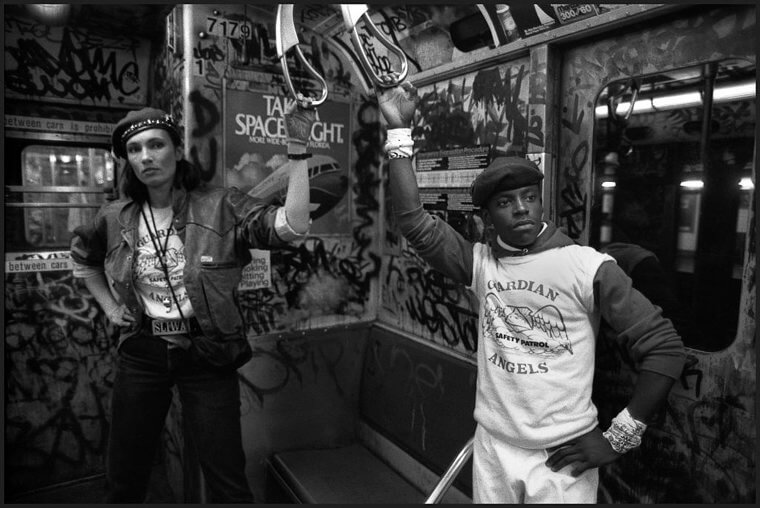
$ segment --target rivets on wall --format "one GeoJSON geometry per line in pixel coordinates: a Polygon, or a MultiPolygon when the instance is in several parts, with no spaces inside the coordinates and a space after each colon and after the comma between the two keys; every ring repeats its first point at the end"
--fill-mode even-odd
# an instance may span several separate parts
{"type": "Polygon", "coordinates": [[[205,31],[201,31],[200,33],[199,31],[198,37],[201,39],[205,39],[207,37],[207,33],[205,31]]]}

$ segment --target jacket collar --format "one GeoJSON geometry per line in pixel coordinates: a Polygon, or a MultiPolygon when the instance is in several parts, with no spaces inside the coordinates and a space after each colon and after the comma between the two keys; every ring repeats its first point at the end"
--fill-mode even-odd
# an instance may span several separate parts
{"type": "MultiPolygon", "coordinates": [[[[119,211],[119,222],[124,230],[128,230],[137,227],[140,210],[140,205],[130,198],[122,201],[119,211]]],[[[182,188],[173,190],[172,197],[172,207],[174,215],[180,225],[184,225],[186,221],[186,217],[188,193],[185,189],[182,188]]]]}

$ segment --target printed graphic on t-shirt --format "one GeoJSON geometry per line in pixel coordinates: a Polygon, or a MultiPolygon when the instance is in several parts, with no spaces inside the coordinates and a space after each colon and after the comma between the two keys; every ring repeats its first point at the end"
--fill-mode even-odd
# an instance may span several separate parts
{"type": "Polygon", "coordinates": [[[522,354],[544,358],[554,358],[566,352],[572,354],[572,346],[568,337],[563,317],[558,307],[552,304],[547,304],[535,309],[524,306],[516,306],[505,304],[496,292],[490,292],[486,295],[484,309],[483,332],[484,340],[489,340],[499,348],[522,354]]]}
{"type": "MultiPolygon", "coordinates": [[[[170,317],[166,314],[179,314],[168,284],[161,258],[157,254],[154,244],[149,235],[144,235],[137,241],[137,257],[135,271],[138,288],[147,299],[146,305],[149,315],[156,317],[170,317]]],[[[171,229],[159,229],[158,238],[162,246],[166,245],[166,250],[163,259],[170,277],[170,281],[177,299],[182,306],[187,299],[187,293],[182,280],[183,272],[185,263],[184,246],[173,228],[171,229]],[[166,243],[166,234],[170,234],[168,243],[166,243]]]]}

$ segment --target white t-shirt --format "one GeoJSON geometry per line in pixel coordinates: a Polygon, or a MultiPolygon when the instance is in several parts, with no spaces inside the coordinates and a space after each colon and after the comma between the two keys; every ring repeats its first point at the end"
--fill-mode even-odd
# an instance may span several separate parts
{"type": "Polygon", "coordinates": [[[488,245],[475,243],[473,252],[474,258],[472,290],[479,299],[479,317],[478,376],[475,418],[489,433],[514,445],[533,449],[550,447],[588,432],[597,425],[597,410],[591,401],[596,335],[599,324],[598,312],[594,308],[593,279],[601,263],[612,258],[591,248],[574,245],[550,249],[525,256],[509,256],[495,259],[488,245]]]}
{"type": "Polygon", "coordinates": [[[135,248],[134,272],[137,292],[144,305],[146,316],[162,319],[180,319],[183,315],[186,319],[194,314],[183,280],[183,274],[185,263],[185,252],[184,245],[172,225],[173,215],[171,207],[161,208],[152,208],[153,218],[148,204],[146,203],[140,216],[138,231],[138,238],[135,248]],[[174,294],[181,307],[182,315],[175,302],[168,284],[165,273],[156,249],[157,244],[165,253],[164,257],[174,294]],[[153,221],[155,219],[155,231],[153,221]]]}

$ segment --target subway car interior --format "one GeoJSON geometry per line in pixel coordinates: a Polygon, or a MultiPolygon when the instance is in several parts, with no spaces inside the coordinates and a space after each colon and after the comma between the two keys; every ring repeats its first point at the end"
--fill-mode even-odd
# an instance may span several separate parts
{"type": "MultiPolygon", "coordinates": [[[[598,503],[757,503],[756,341],[756,6],[752,3],[722,4],[414,4],[149,3],[4,4],[4,154],[5,280],[4,499],[6,503],[99,503],[103,500],[118,331],[73,270],[69,246],[73,229],[92,220],[103,205],[123,198],[123,166],[110,149],[113,127],[127,112],[150,106],[171,113],[182,125],[182,152],[210,186],[233,187],[271,204],[285,195],[283,112],[299,92],[320,103],[309,143],[310,232],[286,249],[253,252],[234,297],[253,356],[237,370],[246,477],[257,503],[473,503],[472,446],[478,362],[478,302],[467,289],[431,267],[400,233],[390,202],[384,126],[375,93],[388,73],[414,84],[421,98],[412,125],[416,174],[422,206],[471,242],[488,242],[480,210],[471,202],[470,183],[495,157],[506,154],[531,159],[544,174],[541,195],[544,216],[577,244],[610,253],[624,269],[640,252],[654,253],[661,267],[658,293],[646,294],[681,335],[687,355],[683,371],[649,425],[639,447],[599,469],[598,503]]],[[[146,503],[207,503],[206,482],[177,397],[173,399],[152,468],[146,503]]],[[[593,396],[602,430],[627,404],[640,371],[601,323],[596,343],[593,396]]]]}

